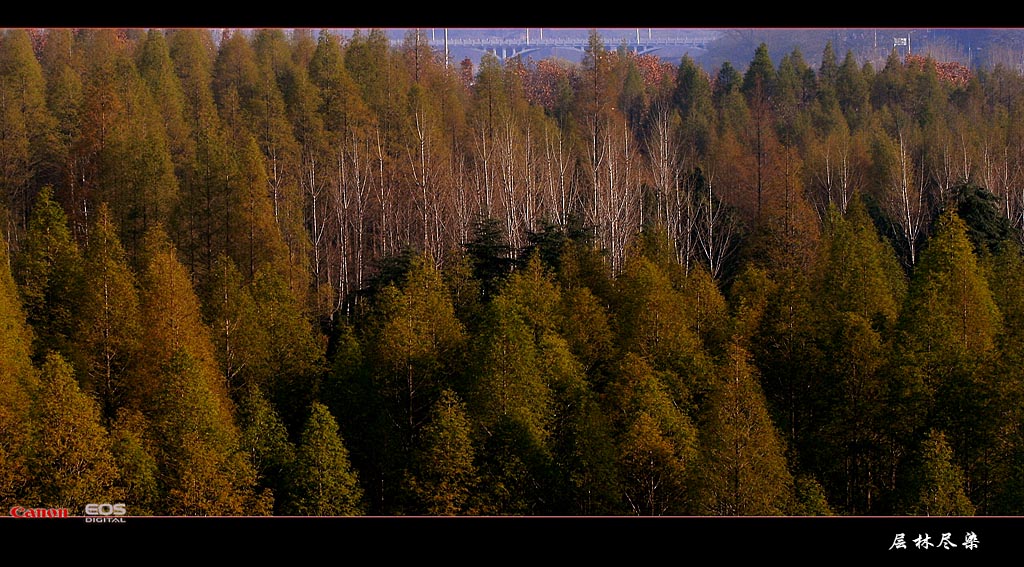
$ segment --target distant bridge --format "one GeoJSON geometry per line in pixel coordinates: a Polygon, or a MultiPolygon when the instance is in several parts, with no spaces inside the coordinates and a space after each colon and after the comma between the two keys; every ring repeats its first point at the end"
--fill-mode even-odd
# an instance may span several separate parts
{"type": "MultiPolygon", "coordinates": [[[[503,60],[531,53],[546,48],[561,48],[585,52],[589,46],[589,37],[551,37],[558,34],[558,30],[551,31],[546,38],[542,30],[525,30],[521,37],[461,38],[445,37],[445,29],[436,28],[423,31],[430,47],[442,51],[454,48],[468,48],[493,53],[498,59],[503,60]]],[[[682,32],[678,30],[654,30],[641,28],[630,34],[614,38],[602,37],[605,48],[609,50],[615,50],[623,46],[627,49],[638,54],[652,53],[667,47],[705,48],[708,43],[720,37],[720,31],[698,30],[682,32]]],[[[394,39],[391,45],[400,46],[404,43],[405,39],[394,39]]]]}

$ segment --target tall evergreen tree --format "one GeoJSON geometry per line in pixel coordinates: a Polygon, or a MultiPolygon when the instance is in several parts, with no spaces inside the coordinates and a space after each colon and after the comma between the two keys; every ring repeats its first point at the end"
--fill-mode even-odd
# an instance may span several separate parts
{"type": "Polygon", "coordinates": [[[1024,407],[1024,386],[1017,377],[1024,361],[1024,264],[1019,247],[1006,243],[997,255],[989,279],[993,294],[1004,320],[997,356],[991,376],[992,390],[997,394],[992,400],[994,413],[1003,416],[999,421],[1003,426],[994,433],[998,438],[993,457],[993,467],[989,478],[993,485],[991,500],[975,502],[978,514],[1020,514],[1024,507],[1024,475],[1020,473],[1024,455],[1024,432],[1021,412],[1024,407]]]}
{"type": "Polygon", "coordinates": [[[990,463],[987,456],[1002,420],[993,401],[1000,397],[991,374],[1002,318],[987,281],[974,254],[965,224],[953,210],[942,213],[935,232],[924,251],[912,279],[907,299],[899,325],[900,337],[899,348],[910,364],[916,366],[922,388],[922,410],[929,411],[927,422],[918,422],[918,428],[932,427],[943,431],[966,477],[970,497],[984,500],[977,491],[986,484],[981,479],[990,463]]]}
{"type": "Polygon", "coordinates": [[[177,351],[160,369],[161,386],[155,393],[153,401],[159,409],[153,413],[151,437],[160,440],[156,454],[164,496],[162,502],[165,513],[173,515],[260,515],[270,513],[272,504],[267,493],[256,494],[256,474],[248,455],[240,446],[239,435],[231,414],[227,412],[221,395],[206,382],[202,364],[185,351],[177,351]]]}
{"type": "Polygon", "coordinates": [[[550,439],[552,432],[552,391],[542,364],[543,356],[538,347],[535,329],[524,305],[518,302],[514,293],[501,293],[492,300],[484,313],[478,340],[469,353],[472,363],[467,374],[467,405],[481,436],[482,452],[486,457],[482,466],[486,492],[490,494],[497,513],[514,514],[541,513],[551,490],[551,464],[550,439]]]}
{"type": "Polygon", "coordinates": [[[410,481],[410,490],[418,504],[416,511],[423,514],[445,516],[473,513],[479,482],[471,425],[463,403],[452,390],[444,389],[432,408],[429,422],[423,428],[420,445],[414,455],[410,481]]]}
{"type": "Polygon", "coordinates": [[[128,408],[121,408],[109,429],[111,450],[120,474],[116,487],[132,515],[154,515],[164,508],[160,483],[161,476],[157,461],[154,455],[155,449],[147,419],[141,412],[128,408]]]}
{"type": "Polygon", "coordinates": [[[667,275],[653,262],[644,256],[638,256],[628,263],[625,271],[618,280],[619,297],[615,309],[619,344],[623,348],[643,356],[657,369],[670,371],[676,377],[672,389],[672,395],[681,406],[689,405],[689,397],[695,389],[701,389],[706,381],[709,364],[699,336],[694,329],[695,325],[682,294],[674,288],[667,275]]]}
{"type": "Polygon", "coordinates": [[[287,509],[288,485],[289,475],[295,462],[295,448],[289,440],[288,432],[274,408],[266,398],[256,383],[250,382],[245,385],[238,404],[239,412],[240,443],[243,450],[248,453],[257,475],[257,490],[270,491],[274,496],[274,514],[282,513],[287,509]]]}
{"type": "Polygon", "coordinates": [[[324,359],[325,344],[319,332],[310,322],[303,307],[292,293],[285,278],[278,273],[269,270],[258,272],[251,286],[252,297],[255,306],[254,319],[249,323],[259,326],[266,342],[250,352],[252,365],[251,374],[257,383],[263,384],[286,424],[294,431],[299,428],[307,406],[319,395],[318,387],[325,364],[324,359]]]}
{"type": "Polygon", "coordinates": [[[367,355],[376,371],[379,391],[388,401],[395,424],[411,443],[442,388],[452,386],[453,368],[449,367],[463,338],[462,325],[455,317],[451,301],[442,279],[427,257],[415,257],[405,281],[400,287],[389,286],[382,292],[369,322],[367,342],[371,350],[367,355]]]}
{"type": "Polygon", "coordinates": [[[840,107],[851,129],[855,129],[862,125],[872,109],[870,98],[870,87],[865,79],[862,69],[858,66],[856,59],[852,51],[848,51],[840,67],[836,81],[836,93],[840,107]]]}
{"type": "Polygon", "coordinates": [[[172,224],[175,240],[193,277],[201,279],[212,269],[225,237],[222,225],[227,217],[223,201],[228,197],[227,182],[229,175],[227,147],[212,88],[213,76],[213,58],[217,50],[209,31],[194,29],[173,30],[168,39],[171,58],[184,95],[183,111],[190,135],[184,169],[181,175],[181,198],[172,224]]]}
{"type": "Polygon", "coordinates": [[[81,202],[68,210],[83,216],[75,222],[87,228],[89,211],[96,208],[101,201],[109,204],[129,256],[135,258],[140,253],[144,233],[156,223],[167,223],[178,201],[179,186],[169,148],[164,122],[150,89],[140,76],[125,42],[112,30],[92,30],[85,47],[88,63],[83,74],[82,130],[77,144],[79,153],[85,161],[81,202]]]}
{"type": "Polygon", "coordinates": [[[793,504],[793,479],[788,467],[781,439],[769,415],[754,366],[750,363],[749,355],[741,346],[730,346],[720,371],[721,375],[708,402],[706,421],[701,428],[701,442],[700,489],[704,512],[713,515],[783,515],[789,513],[793,504]]]}
{"type": "Polygon", "coordinates": [[[774,157],[775,136],[771,127],[776,104],[776,95],[777,73],[770,58],[767,45],[762,42],[757,49],[744,75],[741,91],[746,99],[750,112],[752,130],[748,133],[750,150],[754,158],[755,168],[756,218],[760,220],[767,190],[769,171],[769,160],[774,157]]]}
{"type": "Polygon", "coordinates": [[[665,384],[664,373],[659,373],[642,357],[629,353],[623,359],[617,368],[607,395],[608,408],[617,432],[621,489],[627,507],[635,515],[657,515],[693,513],[694,508],[689,489],[698,453],[697,431],[690,417],[675,404],[669,389],[665,384]]]}
{"type": "Polygon", "coordinates": [[[913,515],[930,516],[969,516],[974,514],[975,508],[965,493],[963,473],[955,463],[950,445],[941,431],[931,430],[921,443],[918,458],[913,476],[907,476],[907,483],[913,487],[906,512],[913,515]]]}
{"type": "Polygon", "coordinates": [[[46,105],[47,87],[42,68],[33,51],[32,41],[27,30],[10,28],[0,36],[0,129],[3,133],[0,139],[0,202],[11,216],[6,219],[5,231],[9,240],[15,243],[20,241],[28,227],[30,210],[35,194],[45,183],[54,181],[54,154],[58,124],[46,105]]]}
{"type": "Polygon", "coordinates": [[[138,292],[115,226],[107,205],[101,204],[85,251],[82,298],[77,311],[75,343],[82,364],[80,380],[85,391],[93,395],[99,400],[105,423],[111,423],[118,408],[123,406],[140,346],[141,333],[138,292]]]}
{"type": "MultiPolygon", "coordinates": [[[[307,300],[308,268],[310,238],[304,227],[305,202],[300,185],[302,150],[289,119],[285,102],[280,86],[280,79],[292,66],[289,48],[282,30],[256,30],[251,39],[237,30],[220,43],[214,70],[214,88],[221,115],[228,130],[247,129],[256,140],[265,159],[264,164],[273,215],[288,251],[288,285],[302,304],[307,300]]],[[[262,188],[255,184],[250,190],[258,193],[262,188]]]]}
{"type": "Polygon", "coordinates": [[[29,474],[27,459],[31,453],[34,421],[31,417],[31,401],[38,386],[38,379],[30,358],[33,339],[31,330],[27,323],[15,282],[11,276],[9,259],[6,244],[0,239],[0,440],[0,505],[13,505],[29,495],[26,491],[29,474]]]}
{"type": "Polygon", "coordinates": [[[224,254],[217,259],[213,269],[199,286],[197,292],[200,296],[203,320],[209,326],[217,365],[227,382],[230,393],[235,400],[246,389],[249,381],[266,388],[269,381],[266,361],[271,349],[266,328],[259,319],[251,286],[247,285],[232,259],[224,254]]]}
{"type": "Polygon", "coordinates": [[[832,211],[825,244],[819,287],[821,291],[822,311],[828,313],[853,312],[872,322],[878,331],[888,331],[894,327],[906,294],[906,281],[891,246],[879,236],[868,215],[867,208],[860,198],[851,203],[846,217],[839,215],[837,211],[832,211]]]}
{"type": "Polygon", "coordinates": [[[119,473],[112,454],[109,436],[102,424],[100,410],[94,399],[80,390],[71,366],[58,354],[50,352],[47,357],[40,374],[40,388],[35,406],[35,414],[38,425],[35,450],[30,464],[39,505],[81,509],[89,502],[117,501],[121,496],[115,488],[119,473]]]}
{"type": "Polygon", "coordinates": [[[818,95],[822,105],[826,109],[838,105],[837,84],[839,73],[839,66],[837,56],[831,39],[826,44],[823,50],[821,62],[817,75],[819,86],[818,95]]]}
{"type": "Polygon", "coordinates": [[[190,160],[194,158],[195,147],[192,142],[192,133],[186,118],[186,103],[181,81],[176,73],[168,42],[164,30],[150,29],[143,40],[138,45],[135,56],[135,63],[141,78],[149,89],[163,122],[168,148],[176,174],[182,176],[190,160]]]}
{"type": "Polygon", "coordinates": [[[301,437],[297,450],[295,465],[291,474],[290,513],[298,515],[325,516],[359,515],[363,511],[362,494],[356,473],[351,467],[343,440],[339,434],[335,419],[324,405],[315,402],[301,437]]]}
{"type": "MultiPolygon", "coordinates": [[[[62,200],[76,211],[80,208],[83,161],[79,157],[75,147],[81,134],[82,80],[80,73],[81,49],[76,43],[71,29],[47,29],[39,58],[46,80],[46,104],[55,121],[52,169],[44,184],[62,188],[62,200]]],[[[73,233],[83,233],[82,226],[75,221],[76,215],[72,214],[73,233]]]]}
{"type": "Polygon", "coordinates": [[[911,347],[925,355],[933,363],[936,379],[958,359],[969,360],[993,351],[1001,325],[1001,316],[968,238],[966,225],[954,211],[947,211],[941,217],[934,235],[930,240],[912,279],[902,324],[911,347]]]}
{"type": "Polygon", "coordinates": [[[70,342],[75,332],[74,317],[82,290],[82,262],[78,247],[69,230],[65,213],[59,204],[53,200],[51,188],[44,188],[37,196],[22,253],[15,260],[14,268],[28,321],[35,333],[34,358],[41,362],[48,351],[56,351],[71,359],[74,355],[70,342]]]}
{"type": "Polygon", "coordinates": [[[209,330],[202,322],[198,301],[183,265],[178,261],[175,249],[161,229],[147,234],[147,270],[143,278],[141,309],[143,323],[148,332],[142,348],[145,364],[131,393],[133,406],[149,413],[153,439],[159,440],[156,457],[160,470],[166,511],[182,515],[257,514],[269,512],[269,503],[254,493],[255,473],[246,453],[241,451],[233,404],[228,394],[224,376],[217,370],[209,330]]]}

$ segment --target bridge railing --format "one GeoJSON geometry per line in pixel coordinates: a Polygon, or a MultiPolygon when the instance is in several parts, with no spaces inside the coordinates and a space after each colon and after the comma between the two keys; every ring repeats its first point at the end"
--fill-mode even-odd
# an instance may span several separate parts
{"type": "MultiPolygon", "coordinates": [[[[527,45],[540,47],[545,46],[560,46],[583,47],[587,46],[589,42],[576,39],[554,39],[536,40],[532,39],[527,42],[525,38],[517,39],[488,39],[467,38],[463,39],[449,39],[447,43],[450,46],[511,46],[527,45]]],[[[708,39],[684,38],[657,38],[655,39],[641,39],[639,45],[691,45],[708,43],[708,39]]],[[[619,41],[604,41],[605,46],[618,46],[624,42],[628,45],[637,45],[635,39],[624,38],[619,41]]],[[[442,40],[433,40],[428,42],[431,46],[442,46],[446,43],[442,40]]],[[[396,44],[402,44],[399,40],[396,44]]]]}
{"type": "MultiPolygon", "coordinates": [[[[586,48],[589,44],[588,40],[576,38],[531,38],[528,42],[525,37],[517,38],[449,38],[447,42],[448,47],[520,47],[524,46],[535,47],[559,47],[586,48]]],[[[614,49],[623,44],[630,46],[670,46],[674,45],[683,46],[701,46],[713,40],[715,36],[702,36],[684,36],[647,38],[641,37],[639,44],[634,37],[626,37],[615,39],[605,37],[603,42],[608,49],[614,49]]],[[[427,40],[431,47],[443,47],[447,43],[442,39],[427,40]]],[[[401,46],[405,40],[396,39],[391,42],[393,46],[401,46]]]]}

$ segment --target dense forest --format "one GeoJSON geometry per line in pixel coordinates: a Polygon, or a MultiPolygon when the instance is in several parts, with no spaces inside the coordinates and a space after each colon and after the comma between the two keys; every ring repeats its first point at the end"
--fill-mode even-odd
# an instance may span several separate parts
{"type": "Polygon", "coordinates": [[[6,30],[0,41],[0,504],[81,509],[89,502],[124,502],[132,515],[1016,515],[1024,511],[1024,76],[1009,67],[973,68],[894,52],[881,68],[826,46],[815,69],[797,49],[775,62],[763,43],[745,60],[706,70],[686,56],[678,66],[623,50],[607,51],[595,31],[582,63],[510,60],[446,61],[414,30],[396,47],[378,29],[345,37],[303,30],[6,30]]]}

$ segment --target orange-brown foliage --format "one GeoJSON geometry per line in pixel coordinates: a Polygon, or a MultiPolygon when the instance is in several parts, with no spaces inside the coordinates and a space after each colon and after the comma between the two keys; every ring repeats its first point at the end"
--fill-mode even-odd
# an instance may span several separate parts
{"type": "Polygon", "coordinates": [[[922,69],[930,62],[935,66],[939,80],[957,86],[963,86],[967,84],[972,77],[971,71],[965,66],[956,62],[938,62],[924,56],[908,54],[905,59],[905,64],[922,69]]]}

